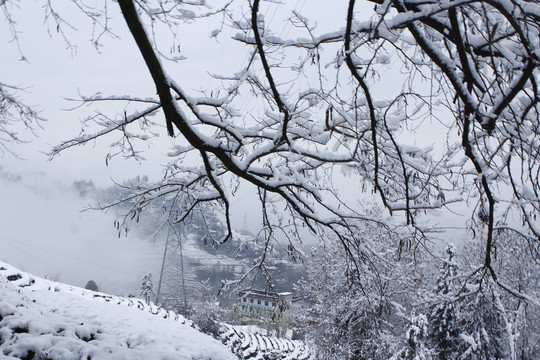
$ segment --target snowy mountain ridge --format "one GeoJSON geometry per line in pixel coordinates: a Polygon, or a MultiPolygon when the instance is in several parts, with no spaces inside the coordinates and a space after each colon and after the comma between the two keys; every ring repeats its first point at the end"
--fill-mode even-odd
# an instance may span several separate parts
{"type": "Polygon", "coordinates": [[[11,359],[162,359],[232,360],[236,358],[227,348],[216,340],[194,329],[192,322],[174,313],[137,299],[109,295],[55,282],[30,275],[0,261],[0,358],[11,359]]]}

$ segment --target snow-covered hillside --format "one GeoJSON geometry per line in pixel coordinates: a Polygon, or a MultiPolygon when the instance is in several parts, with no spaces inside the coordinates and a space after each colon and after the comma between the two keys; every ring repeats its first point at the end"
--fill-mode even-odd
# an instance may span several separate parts
{"type": "Polygon", "coordinates": [[[201,360],[237,359],[230,351],[216,340],[194,329],[190,321],[180,316],[156,307],[146,305],[142,300],[112,296],[58,283],[32,276],[0,261],[0,358],[5,359],[195,359],[201,360]]]}

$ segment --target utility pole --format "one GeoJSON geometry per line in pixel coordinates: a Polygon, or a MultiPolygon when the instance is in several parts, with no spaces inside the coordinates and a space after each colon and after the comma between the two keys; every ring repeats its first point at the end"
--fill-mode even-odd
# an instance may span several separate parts
{"type": "Polygon", "coordinates": [[[170,227],[168,231],[168,232],[165,246],[163,255],[161,268],[160,273],[160,274],[156,296],[156,304],[159,304],[160,293],[161,289],[163,275],[165,264],[166,256],[168,247],[170,232],[170,227]]]}
{"type": "Polygon", "coordinates": [[[184,263],[183,260],[183,248],[181,238],[177,233],[173,226],[169,223],[175,234],[179,245],[180,261],[181,270],[182,282],[182,289],[184,301],[184,314],[188,313],[187,312],[187,297],[185,283],[184,263]]]}
{"type": "MultiPolygon", "coordinates": [[[[187,313],[187,296],[185,280],[185,276],[183,256],[183,246],[181,237],[174,227],[172,223],[168,221],[169,228],[168,230],[166,242],[163,254],[162,263],[158,285],[158,288],[156,296],[156,303],[159,303],[160,298],[162,294],[162,287],[165,282],[165,278],[167,277],[165,269],[167,266],[167,255],[169,251],[170,241],[171,237],[175,237],[177,241],[177,245],[176,247],[169,256],[173,256],[177,248],[179,250],[180,262],[181,289],[182,293],[183,301],[183,306],[184,314],[187,313]]],[[[171,263],[172,259],[169,259],[169,266],[175,267],[176,265],[171,263]]],[[[168,271],[169,277],[171,276],[170,271],[168,271]]],[[[169,283],[169,288],[171,285],[169,283]]]]}

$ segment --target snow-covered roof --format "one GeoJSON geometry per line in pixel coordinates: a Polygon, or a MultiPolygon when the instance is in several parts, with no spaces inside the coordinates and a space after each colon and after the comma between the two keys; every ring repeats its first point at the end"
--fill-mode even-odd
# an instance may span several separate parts
{"type": "Polygon", "coordinates": [[[251,289],[243,289],[238,292],[239,297],[243,298],[248,297],[249,297],[266,300],[273,300],[277,301],[279,298],[277,293],[272,291],[261,290],[251,289]]]}

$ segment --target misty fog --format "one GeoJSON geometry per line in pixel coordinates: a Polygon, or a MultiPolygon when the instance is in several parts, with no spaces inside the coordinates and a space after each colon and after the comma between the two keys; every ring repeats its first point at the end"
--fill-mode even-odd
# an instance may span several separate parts
{"type": "Polygon", "coordinates": [[[2,172],[0,176],[0,229],[0,241],[2,249],[0,259],[39,276],[77,286],[84,287],[88,280],[94,280],[103,291],[115,294],[137,294],[144,274],[151,272],[157,276],[159,272],[162,250],[161,243],[153,244],[150,240],[138,237],[135,231],[119,237],[113,226],[116,215],[92,210],[82,212],[88,205],[89,200],[80,197],[70,185],[51,181],[42,173],[28,173],[21,176],[2,172]]]}

